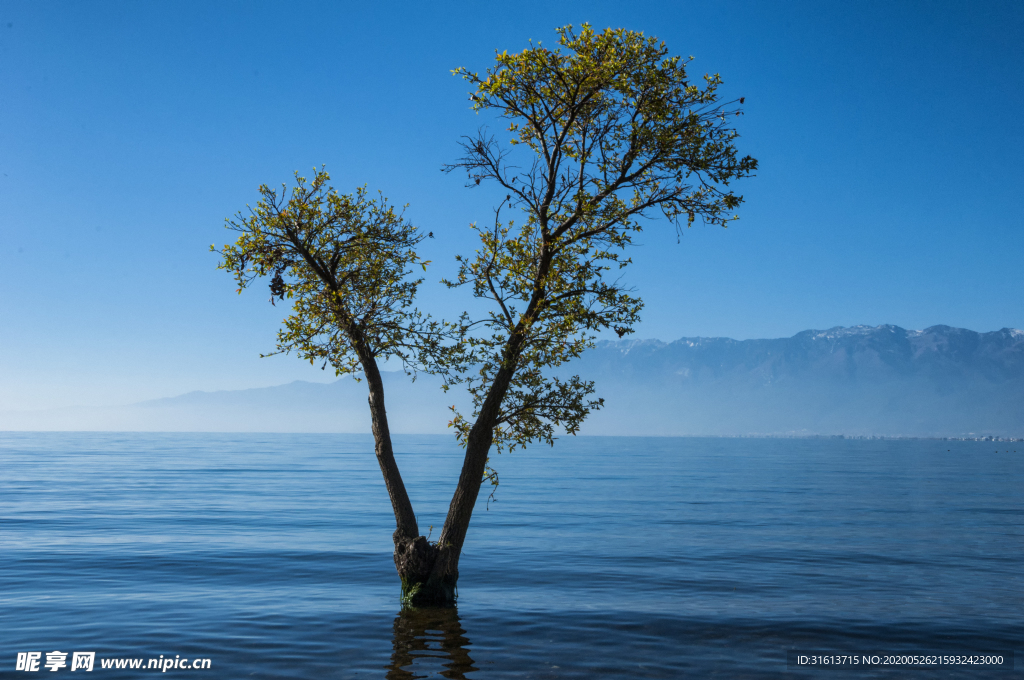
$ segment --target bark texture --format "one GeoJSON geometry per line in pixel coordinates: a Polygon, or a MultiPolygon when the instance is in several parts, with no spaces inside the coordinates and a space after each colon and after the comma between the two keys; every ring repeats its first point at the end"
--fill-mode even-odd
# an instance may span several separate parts
{"type": "Polygon", "coordinates": [[[376,456],[383,475],[396,520],[396,529],[393,535],[395,565],[402,584],[402,601],[409,604],[432,604],[437,600],[444,605],[454,604],[454,583],[452,587],[452,597],[431,595],[424,587],[434,567],[438,550],[420,535],[414,511],[394,456],[384,399],[383,383],[374,357],[367,352],[361,358],[369,390],[369,400],[376,456]]]}
{"type": "MultiPolygon", "coordinates": [[[[526,311],[511,333],[503,351],[501,367],[497,370],[490,388],[466,441],[466,452],[461,473],[438,544],[438,554],[426,586],[432,594],[440,594],[454,589],[458,579],[458,564],[472,515],[484,477],[489,452],[493,443],[494,429],[500,418],[502,403],[509,389],[522,352],[527,341],[531,320],[535,318],[545,297],[544,281],[550,268],[552,253],[546,244],[542,250],[535,280],[536,284],[526,311]]],[[[452,598],[442,604],[455,605],[452,598]]]]}
{"type": "Polygon", "coordinates": [[[424,589],[434,597],[443,598],[451,591],[451,598],[432,603],[443,606],[453,606],[455,602],[454,595],[459,574],[458,565],[472,515],[483,480],[488,456],[493,440],[493,432],[499,416],[501,403],[509,387],[513,373],[514,359],[498,371],[476,421],[467,438],[466,452],[461,473],[438,544],[437,556],[424,589]]]}
{"type": "Polygon", "coordinates": [[[415,515],[394,456],[385,406],[383,384],[379,370],[372,356],[368,355],[361,358],[369,390],[369,405],[372,423],[372,430],[375,442],[375,453],[385,481],[396,519],[395,540],[410,540],[418,536],[419,532],[415,515]]]}

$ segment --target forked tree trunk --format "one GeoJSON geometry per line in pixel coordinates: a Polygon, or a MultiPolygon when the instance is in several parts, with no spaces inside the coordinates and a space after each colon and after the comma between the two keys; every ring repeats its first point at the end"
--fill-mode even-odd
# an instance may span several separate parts
{"type": "MultiPolygon", "coordinates": [[[[402,603],[414,606],[455,606],[457,597],[458,564],[474,508],[483,480],[494,429],[499,417],[501,404],[509,388],[514,371],[515,358],[507,359],[505,367],[499,369],[467,439],[466,452],[460,477],[438,543],[432,544],[419,533],[416,518],[394,457],[384,400],[383,384],[374,356],[366,353],[360,355],[369,389],[369,401],[376,454],[390,497],[396,520],[394,560],[402,585],[402,603]]],[[[514,349],[510,348],[509,356],[514,357],[514,349]]]]}

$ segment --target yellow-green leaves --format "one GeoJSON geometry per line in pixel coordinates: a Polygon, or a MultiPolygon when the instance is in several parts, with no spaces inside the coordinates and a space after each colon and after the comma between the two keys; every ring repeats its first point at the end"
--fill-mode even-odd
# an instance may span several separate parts
{"type": "Polygon", "coordinates": [[[495,181],[506,198],[497,210],[493,227],[477,227],[481,248],[471,257],[458,257],[459,273],[449,286],[469,286],[474,296],[491,301],[491,313],[467,325],[488,330],[466,339],[481,362],[476,372],[464,378],[474,399],[475,425],[458,413],[451,423],[463,438],[476,426],[490,427],[498,447],[516,448],[536,439],[551,441],[557,426],[573,434],[589,411],[600,407],[600,400],[590,400],[594,385],[575,376],[566,380],[545,376],[545,371],[581,355],[602,329],[613,329],[620,337],[632,331],[643,303],[617,278],[630,259],[621,256],[644,220],[662,215],[679,229],[696,221],[726,226],[742,199],[728,188],[731,181],[753,174],[757,160],[739,156],[733,142],[739,135],[725,124],[740,109],[719,101],[720,75],[704,75],[703,85],[691,83],[686,72],[691,61],[672,55],[658,39],[623,29],[596,30],[584,23],[577,32],[570,26],[558,29],[558,47],[552,50],[533,44],[519,53],[496,53],[494,66],[481,75],[462,67],[453,71],[473,85],[471,108],[497,116],[512,138],[503,144],[484,132],[463,140],[464,156],[445,169],[467,171],[467,187],[495,181]],[[520,209],[524,217],[517,226],[501,219],[501,210],[520,209]]]}
{"type": "Polygon", "coordinates": [[[550,222],[590,222],[626,224],[654,207],[680,226],[680,218],[699,217],[706,223],[724,225],[735,216],[728,213],[742,200],[726,188],[731,180],[748,176],[757,168],[751,157],[738,158],[732,142],[738,135],[724,124],[727,116],[741,113],[729,103],[719,103],[718,88],[723,81],[718,74],[704,76],[703,88],[689,82],[686,71],[690,61],[669,55],[667,47],[655,38],[618,28],[598,32],[585,23],[577,33],[570,25],[559,29],[559,49],[549,50],[534,46],[515,54],[496,54],[496,65],[481,75],[462,67],[454,72],[473,84],[472,107],[505,118],[513,135],[506,148],[484,135],[466,141],[467,155],[452,167],[466,168],[473,185],[484,179],[497,179],[505,189],[514,189],[512,205],[525,207],[550,222]],[[530,147],[538,162],[511,165],[509,153],[518,145],[530,147]],[[533,191],[540,181],[545,191],[533,191]]]}
{"type": "Polygon", "coordinates": [[[284,185],[279,192],[261,185],[258,205],[228,220],[227,227],[239,234],[236,242],[222,247],[220,268],[231,271],[242,290],[263,277],[270,277],[271,302],[288,299],[292,307],[277,336],[277,352],[295,352],[310,363],[331,366],[336,374],[359,372],[365,358],[386,359],[394,356],[414,370],[435,370],[441,357],[458,351],[442,344],[442,337],[455,326],[429,320],[412,306],[420,279],[410,278],[412,265],[427,266],[414,249],[423,238],[383,196],[371,197],[362,186],[352,194],[340,194],[330,185],[327,172],[316,169],[310,182],[297,174],[290,193],[284,185]]]}

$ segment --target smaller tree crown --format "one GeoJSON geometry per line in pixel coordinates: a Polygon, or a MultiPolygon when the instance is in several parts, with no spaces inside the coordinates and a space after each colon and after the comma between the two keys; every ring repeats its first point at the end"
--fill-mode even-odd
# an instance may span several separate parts
{"type": "Polygon", "coordinates": [[[227,220],[227,227],[239,234],[237,241],[218,250],[222,257],[219,267],[233,273],[240,291],[260,278],[270,276],[271,299],[289,299],[293,306],[277,335],[277,352],[294,352],[310,362],[333,366],[337,375],[360,372],[367,357],[385,360],[394,356],[409,370],[446,370],[442,355],[453,350],[443,345],[442,338],[452,325],[430,320],[412,306],[421,279],[411,277],[416,265],[425,270],[429,262],[419,259],[415,249],[424,237],[381,195],[372,199],[363,186],[351,194],[339,194],[329,183],[330,177],[323,168],[315,170],[311,183],[297,174],[290,194],[284,184],[279,192],[261,184],[258,205],[227,220]]]}

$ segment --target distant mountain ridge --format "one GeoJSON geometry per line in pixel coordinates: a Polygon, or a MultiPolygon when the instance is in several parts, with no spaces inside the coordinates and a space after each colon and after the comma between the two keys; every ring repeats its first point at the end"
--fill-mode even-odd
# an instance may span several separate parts
{"type": "Polygon", "coordinates": [[[695,434],[857,434],[870,435],[945,436],[984,432],[988,434],[1024,434],[1024,331],[1010,328],[984,333],[938,325],[920,331],[885,325],[803,331],[790,338],[739,341],[727,338],[685,338],[669,343],[651,340],[602,342],[572,367],[575,373],[599,380],[599,391],[615,396],[610,406],[618,418],[643,426],[651,435],[682,431],[695,434]]]}
{"type": "Polygon", "coordinates": [[[940,325],[917,331],[884,324],[877,327],[862,326],[803,331],[790,338],[743,340],[724,338],[683,338],[670,343],[653,340],[599,342],[596,350],[583,359],[582,365],[592,365],[597,360],[612,361],[625,360],[625,366],[643,363],[648,370],[656,367],[638,359],[643,356],[663,369],[678,364],[705,377],[718,376],[739,369],[752,370],[769,382],[772,378],[813,372],[826,374],[833,378],[852,379],[858,376],[890,377],[925,372],[935,375],[960,376],[974,374],[997,382],[1024,376],[1024,331],[1006,328],[999,331],[983,333],[940,325]]]}
{"type": "MultiPolygon", "coordinates": [[[[786,339],[683,338],[669,343],[656,340],[603,341],[576,361],[559,369],[561,375],[577,374],[596,383],[597,395],[605,399],[605,408],[589,417],[581,433],[608,435],[751,435],[1024,436],[1024,331],[1008,328],[986,334],[942,325],[918,331],[887,325],[804,331],[786,339]]],[[[0,414],[0,429],[351,432],[369,432],[365,385],[345,377],[332,383],[297,382],[268,388],[218,392],[199,392],[122,407],[0,414]]],[[[440,392],[438,379],[421,375],[414,384],[398,371],[385,375],[389,421],[395,433],[446,433],[452,402],[465,406],[465,395],[440,392]]]]}

